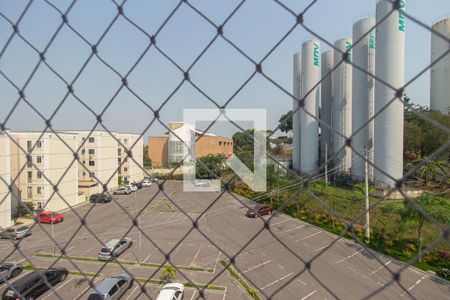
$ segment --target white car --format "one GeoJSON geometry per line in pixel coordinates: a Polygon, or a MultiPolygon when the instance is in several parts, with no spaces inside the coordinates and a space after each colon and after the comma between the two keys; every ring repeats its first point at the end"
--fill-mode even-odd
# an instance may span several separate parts
{"type": "Polygon", "coordinates": [[[137,191],[138,189],[136,185],[132,184],[128,184],[126,187],[128,188],[133,192],[137,191]]]}
{"type": "Polygon", "coordinates": [[[183,296],[184,289],[184,285],[180,283],[170,283],[165,285],[164,285],[162,289],[160,291],[156,299],[157,300],[181,300],[183,296]]]}
{"type": "Polygon", "coordinates": [[[148,187],[152,185],[151,181],[149,180],[144,179],[141,183],[143,187],[148,187]]]}

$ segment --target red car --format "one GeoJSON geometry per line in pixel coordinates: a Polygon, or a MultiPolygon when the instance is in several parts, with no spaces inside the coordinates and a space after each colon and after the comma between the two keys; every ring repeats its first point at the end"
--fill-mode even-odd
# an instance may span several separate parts
{"type": "Polygon", "coordinates": [[[257,218],[255,217],[260,216],[268,214],[270,215],[272,213],[273,209],[272,207],[268,205],[259,204],[249,208],[246,214],[247,217],[257,218]]]}
{"type": "Polygon", "coordinates": [[[61,222],[65,219],[63,217],[60,213],[51,211],[47,211],[40,213],[38,216],[40,222],[43,223],[48,223],[53,224],[61,222]]]}

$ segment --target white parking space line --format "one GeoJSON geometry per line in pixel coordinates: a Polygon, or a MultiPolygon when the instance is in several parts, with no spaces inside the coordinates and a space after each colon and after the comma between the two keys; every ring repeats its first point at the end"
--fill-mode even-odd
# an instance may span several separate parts
{"type": "Polygon", "coordinates": [[[294,241],[296,241],[296,242],[305,240],[317,235],[323,232],[321,231],[317,231],[319,232],[316,232],[300,239],[294,241]]]}
{"type": "MultiPolygon", "coordinates": [[[[428,277],[427,275],[424,275],[419,279],[411,286],[407,289],[408,291],[408,292],[412,290],[414,288],[424,279],[428,277]]],[[[402,297],[408,293],[404,292],[400,295],[402,297]]]]}
{"type": "Polygon", "coordinates": [[[283,220],[276,223],[271,224],[271,226],[275,226],[288,221],[290,221],[293,219],[287,218],[283,220]]]}
{"type": "Polygon", "coordinates": [[[266,288],[271,286],[284,279],[292,275],[294,273],[292,272],[272,282],[261,288],[261,290],[267,289],[266,288]]]}
{"type": "Polygon", "coordinates": [[[136,285],[134,289],[132,291],[128,296],[126,299],[126,300],[131,299],[129,298],[133,295],[137,288],[138,290],[139,286],[140,285],[136,285]]]}
{"type": "Polygon", "coordinates": [[[385,264],[384,262],[384,266],[380,266],[380,267],[374,270],[367,275],[364,276],[364,278],[365,278],[369,277],[373,275],[382,269],[386,268],[384,267],[391,263],[391,260],[387,261],[385,264]]]}
{"type": "Polygon", "coordinates": [[[53,288],[48,295],[43,298],[42,299],[42,300],[46,299],[54,294],[56,294],[55,291],[57,291],[73,280],[73,277],[72,277],[70,278],[69,278],[61,285],[57,287],[53,287],[53,288]]]}
{"type": "Polygon", "coordinates": [[[314,291],[310,293],[299,300],[304,300],[308,298],[317,292],[317,290],[314,290],[314,291]]]}
{"type": "Polygon", "coordinates": [[[148,261],[148,259],[152,256],[156,249],[157,248],[153,248],[153,249],[150,253],[143,261],[144,264],[146,261],[148,261]]]}
{"type": "Polygon", "coordinates": [[[94,248],[92,247],[86,250],[82,253],[78,256],[81,256],[82,258],[83,255],[87,253],[94,248]]]}
{"type": "Polygon", "coordinates": [[[201,244],[196,253],[190,265],[191,266],[193,266],[195,261],[195,260],[199,254],[200,251],[203,246],[203,244],[201,244]]]}
{"type": "MultiPolygon", "coordinates": [[[[79,294],[74,298],[76,299],[80,299],[80,297],[81,297],[87,292],[88,292],[89,289],[91,289],[91,285],[90,287],[88,280],[87,283],[88,286],[79,293],[81,294],[79,294]]],[[[94,286],[102,277],[102,275],[101,275],[97,277],[93,282],[94,286]]]]}
{"type": "Polygon", "coordinates": [[[245,273],[253,270],[263,266],[266,264],[271,262],[273,260],[268,260],[264,262],[252,267],[247,269],[248,270],[243,271],[243,273],[245,273]]]}
{"type": "Polygon", "coordinates": [[[355,252],[352,254],[342,259],[337,261],[336,264],[338,264],[358,254],[364,250],[365,249],[360,249],[359,251],[355,252]]]}
{"type": "Polygon", "coordinates": [[[297,229],[300,228],[304,227],[306,225],[303,224],[298,226],[297,226],[293,228],[283,231],[282,232],[282,233],[286,233],[297,229]]]}
{"type": "Polygon", "coordinates": [[[192,295],[191,300],[193,300],[196,292],[196,291],[195,289],[192,295]]]}
{"type": "Polygon", "coordinates": [[[221,254],[221,251],[219,251],[219,253],[214,265],[214,269],[213,267],[214,271],[215,274],[216,267],[220,258],[221,254]]]}

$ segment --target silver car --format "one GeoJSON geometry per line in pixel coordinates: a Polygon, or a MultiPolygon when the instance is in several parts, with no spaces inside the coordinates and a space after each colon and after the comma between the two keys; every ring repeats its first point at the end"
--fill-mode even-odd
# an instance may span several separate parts
{"type": "Polygon", "coordinates": [[[98,259],[101,260],[109,260],[113,259],[117,257],[123,252],[127,249],[131,247],[132,243],[132,239],[128,237],[125,237],[125,238],[121,240],[118,239],[114,239],[108,242],[100,251],[98,255],[98,259]]]}
{"type": "Polygon", "coordinates": [[[15,240],[20,239],[29,235],[31,235],[31,230],[29,227],[22,225],[17,225],[6,229],[0,232],[0,237],[3,239],[11,239],[15,240]]]}
{"type": "Polygon", "coordinates": [[[87,300],[113,300],[120,299],[127,290],[132,287],[133,283],[133,278],[125,272],[121,274],[115,275],[102,281],[99,285],[95,287],[88,297],[87,300]]]}
{"type": "Polygon", "coordinates": [[[13,277],[15,277],[21,273],[23,269],[23,267],[21,263],[4,263],[0,264],[0,282],[3,282],[13,277]]]}
{"type": "Polygon", "coordinates": [[[132,192],[130,188],[127,186],[125,187],[119,188],[114,191],[114,194],[119,195],[126,195],[131,193],[132,192]]]}

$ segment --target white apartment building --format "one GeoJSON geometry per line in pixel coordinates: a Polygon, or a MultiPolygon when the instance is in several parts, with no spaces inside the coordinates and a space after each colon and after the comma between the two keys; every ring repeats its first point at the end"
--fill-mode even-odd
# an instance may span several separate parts
{"type": "Polygon", "coordinates": [[[115,133],[115,136],[120,143],[118,143],[117,153],[118,155],[117,166],[121,166],[118,171],[118,176],[120,176],[123,181],[134,182],[142,180],[144,176],[143,165],[143,138],[136,134],[119,133],[115,133]],[[127,157],[126,149],[131,149],[132,153],[133,159],[127,157]]]}
{"type": "Polygon", "coordinates": [[[10,184],[10,142],[9,138],[3,131],[0,135],[0,228],[4,228],[13,225],[11,214],[11,196],[9,192],[8,187],[10,184]]]}
{"type": "Polygon", "coordinates": [[[11,178],[16,179],[14,183],[11,208],[13,215],[17,212],[17,207],[19,199],[24,202],[32,202],[35,209],[59,211],[78,204],[84,201],[86,197],[81,197],[78,192],[78,163],[73,163],[74,157],[73,152],[65,144],[69,145],[75,151],[78,145],[78,136],[74,134],[58,132],[58,136],[50,132],[43,133],[39,132],[11,132],[11,136],[15,143],[10,141],[11,174],[11,178]],[[52,185],[58,184],[58,193],[54,193],[54,189],[52,185]],[[31,154],[31,160],[27,161],[27,153],[31,154]]]}
{"type": "Polygon", "coordinates": [[[111,193],[118,185],[118,149],[118,142],[107,131],[93,131],[91,134],[90,131],[73,131],[73,133],[77,134],[79,142],[82,146],[79,153],[81,164],[79,164],[78,172],[79,186],[80,191],[88,196],[94,193],[99,193],[103,191],[103,184],[107,184],[108,190],[111,193]]]}

